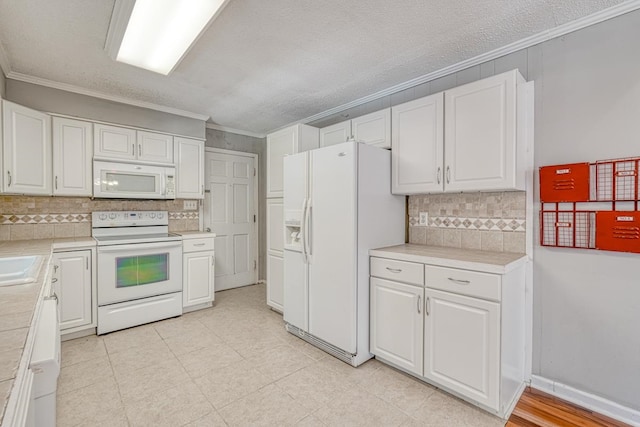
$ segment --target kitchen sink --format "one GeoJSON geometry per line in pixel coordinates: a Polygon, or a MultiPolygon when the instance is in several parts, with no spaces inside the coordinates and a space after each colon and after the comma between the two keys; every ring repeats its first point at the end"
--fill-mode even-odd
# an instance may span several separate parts
{"type": "Polygon", "coordinates": [[[18,257],[12,257],[0,258],[0,287],[5,286],[32,283],[37,279],[43,260],[44,256],[20,256],[18,257]]]}

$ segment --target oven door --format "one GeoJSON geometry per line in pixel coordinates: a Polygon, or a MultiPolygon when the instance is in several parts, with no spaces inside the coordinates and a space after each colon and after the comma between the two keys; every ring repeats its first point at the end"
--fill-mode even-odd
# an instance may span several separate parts
{"type": "Polygon", "coordinates": [[[105,198],[116,198],[157,199],[174,198],[171,194],[167,195],[166,184],[167,175],[174,176],[173,168],[146,165],[110,162],[94,161],[94,197],[105,198]]]}
{"type": "Polygon", "coordinates": [[[99,306],[175,292],[182,291],[182,241],[146,243],[106,246],[98,247],[98,281],[97,285],[98,299],[99,306]]]}

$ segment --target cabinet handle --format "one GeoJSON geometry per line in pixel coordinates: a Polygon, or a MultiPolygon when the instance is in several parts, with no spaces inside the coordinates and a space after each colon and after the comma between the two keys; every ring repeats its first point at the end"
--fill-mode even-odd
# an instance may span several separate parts
{"type": "Polygon", "coordinates": [[[8,187],[10,187],[12,183],[12,179],[11,172],[9,171],[7,171],[8,177],[8,187]]]}
{"type": "Polygon", "coordinates": [[[428,316],[430,313],[430,299],[431,298],[427,297],[425,303],[425,314],[428,316]]]}
{"type": "Polygon", "coordinates": [[[206,244],[204,243],[198,243],[194,244],[194,246],[203,246],[206,244]]]}
{"type": "Polygon", "coordinates": [[[58,271],[56,270],[60,267],[58,265],[54,265],[54,273],[58,271]]]}
{"type": "Polygon", "coordinates": [[[212,261],[212,264],[211,264],[214,268],[215,264],[215,257],[211,257],[212,261]]]}
{"type": "Polygon", "coordinates": [[[55,176],[55,188],[57,191],[58,187],[58,176],[55,176]]]}
{"type": "Polygon", "coordinates": [[[142,145],[140,144],[138,144],[138,149],[139,153],[138,154],[140,158],[142,155],[142,145]]]}
{"type": "Polygon", "coordinates": [[[86,270],[89,270],[89,258],[87,258],[89,257],[85,258],[86,270]]]}
{"type": "Polygon", "coordinates": [[[132,155],[135,156],[135,154],[136,144],[133,144],[132,147],[132,155]]]}
{"type": "Polygon", "coordinates": [[[462,280],[449,277],[448,276],[448,280],[458,284],[467,285],[471,283],[469,280],[462,280]]]}
{"type": "Polygon", "coordinates": [[[437,183],[440,184],[441,182],[441,167],[438,167],[437,172],[437,183]]]}
{"type": "Polygon", "coordinates": [[[201,194],[204,195],[204,186],[202,183],[201,188],[201,194]]]}
{"type": "Polygon", "coordinates": [[[419,315],[421,312],[421,295],[418,295],[417,306],[417,311],[419,315]]]}
{"type": "Polygon", "coordinates": [[[400,269],[396,269],[388,267],[386,267],[387,270],[393,273],[399,273],[403,271],[400,269]]]}
{"type": "Polygon", "coordinates": [[[51,283],[55,283],[59,280],[56,278],[52,278],[51,281],[51,283]]]}
{"type": "Polygon", "coordinates": [[[446,171],[446,180],[447,184],[450,183],[450,166],[447,166],[446,171]]]}
{"type": "Polygon", "coordinates": [[[54,291],[51,295],[44,298],[46,300],[55,300],[57,305],[59,303],[59,299],[56,293],[54,291]]]}

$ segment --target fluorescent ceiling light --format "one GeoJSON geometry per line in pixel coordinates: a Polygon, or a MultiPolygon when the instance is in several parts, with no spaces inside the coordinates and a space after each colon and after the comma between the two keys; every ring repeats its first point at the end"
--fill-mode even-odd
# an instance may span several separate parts
{"type": "Polygon", "coordinates": [[[166,75],[173,70],[215,16],[229,0],[136,0],[115,60],[166,75]]]}

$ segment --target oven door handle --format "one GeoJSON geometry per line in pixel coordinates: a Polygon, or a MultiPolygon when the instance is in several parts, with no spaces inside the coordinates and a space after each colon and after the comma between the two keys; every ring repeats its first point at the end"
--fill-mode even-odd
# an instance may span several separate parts
{"type": "Polygon", "coordinates": [[[179,247],[183,246],[181,241],[172,241],[170,242],[163,242],[141,243],[118,244],[116,245],[102,246],[98,247],[98,253],[118,252],[133,251],[143,250],[150,249],[161,249],[179,247]]]}

